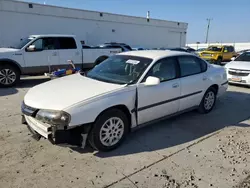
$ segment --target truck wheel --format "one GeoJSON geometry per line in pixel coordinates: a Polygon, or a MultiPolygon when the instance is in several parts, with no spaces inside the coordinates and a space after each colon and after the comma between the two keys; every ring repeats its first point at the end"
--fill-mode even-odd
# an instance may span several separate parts
{"type": "Polygon", "coordinates": [[[109,151],[114,149],[118,147],[122,142],[128,133],[129,131],[129,122],[126,115],[120,110],[116,109],[111,109],[102,114],[100,117],[98,117],[91,130],[88,138],[90,145],[95,149],[99,151],[109,151]]]}
{"type": "Polygon", "coordinates": [[[204,95],[202,100],[199,106],[198,111],[203,114],[209,113],[213,108],[215,106],[216,100],[216,89],[212,87],[208,89],[204,95]]]}
{"type": "Polygon", "coordinates": [[[10,87],[14,85],[20,81],[20,71],[16,68],[14,66],[8,65],[2,65],[4,66],[0,66],[0,86],[3,87],[10,87]]]}
{"type": "Polygon", "coordinates": [[[221,65],[222,59],[222,57],[220,57],[218,58],[216,63],[219,65],[221,65]]]}

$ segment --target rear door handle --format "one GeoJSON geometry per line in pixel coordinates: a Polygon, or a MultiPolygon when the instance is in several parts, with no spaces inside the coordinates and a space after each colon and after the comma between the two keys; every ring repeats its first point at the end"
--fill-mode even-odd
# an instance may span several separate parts
{"type": "Polygon", "coordinates": [[[171,86],[174,88],[178,88],[180,86],[178,85],[180,84],[176,83],[171,86]]]}
{"type": "Polygon", "coordinates": [[[53,56],[57,56],[57,52],[53,52],[52,55],[53,56]]]}

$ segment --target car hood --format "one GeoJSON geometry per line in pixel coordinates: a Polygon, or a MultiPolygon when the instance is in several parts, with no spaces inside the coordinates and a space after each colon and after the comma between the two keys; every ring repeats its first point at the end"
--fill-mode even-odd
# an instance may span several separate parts
{"type": "Polygon", "coordinates": [[[82,74],[76,74],[68,76],[50,81],[44,83],[36,86],[30,89],[24,98],[24,103],[29,106],[34,108],[41,109],[62,110],[71,106],[78,103],[89,100],[101,95],[109,93],[120,88],[125,87],[125,85],[112,84],[91,79],[81,75],[82,74]]]}
{"type": "Polygon", "coordinates": [[[0,48],[0,53],[12,52],[16,52],[20,50],[19,49],[7,48],[0,48]]]}
{"type": "Polygon", "coordinates": [[[205,50],[207,51],[201,51],[200,54],[204,54],[202,53],[207,54],[217,54],[221,52],[215,51],[211,51],[205,50]]]}
{"type": "Polygon", "coordinates": [[[250,70],[250,62],[242,61],[232,61],[228,63],[224,66],[227,68],[237,69],[244,70],[250,70]]]}

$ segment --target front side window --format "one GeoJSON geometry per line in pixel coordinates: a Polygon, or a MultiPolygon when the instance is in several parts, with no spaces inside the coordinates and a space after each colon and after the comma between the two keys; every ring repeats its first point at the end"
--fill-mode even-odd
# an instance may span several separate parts
{"type": "Polygon", "coordinates": [[[229,49],[229,47],[224,47],[224,52],[227,52],[225,53],[230,52],[229,49]]]}
{"type": "Polygon", "coordinates": [[[183,56],[178,58],[180,67],[181,76],[183,77],[192,75],[201,73],[202,71],[200,63],[197,61],[195,57],[183,56]]]}
{"type": "Polygon", "coordinates": [[[153,76],[159,78],[161,82],[167,81],[170,80],[177,78],[177,70],[176,68],[177,62],[175,58],[168,58],[160,60],[159,61],[154,64],[154,65],[149,71],[145,77],[143,81],[145,81],[148,76],[153,76]]]}
{"type": "Polygon", "coordinates": [[[39,39],[35,41],[31,44],[35,46],[35,50],[40,51],[38,50],[43,50],[43,39],[39,39]]]}
{"type": "Polygon", "coordinates": [[[109,58],[93,68],[92,70],[88,72],[86,76],[90,78],[105,82],[119,84],[129,84],[136,83],[141,76],[152,61],[152,59],[142,57],[134,56],[120,55],[116,55],[109,58]]]}
{"type": "Polygon", "coordinates": [[[77,49],[76,43],[74,38],[70,37],[59,37],[58,40],[60,48],[61,49],[77,49]]]}
{"type": "Polygon", "coordinates": [[[229,52],[234,52],[234,47],[232,45],[229,49],[229,52]]]}
{"type": "Polygon", "coordinates": [[[48,50],[52,50],[57,49],[56,46],[56,39],[54,38],[40,38],[36,40],[30,45],[34,45],[35,47],[35,51],[48,50]]]}
{"type": "Polygon", "coordinates": [[[207,63],[203,60],[199,58],[195,58],[197,59],[195,60],[199,62],[201,67],[201,71],[204,72],[207,70],[207,63]]]}

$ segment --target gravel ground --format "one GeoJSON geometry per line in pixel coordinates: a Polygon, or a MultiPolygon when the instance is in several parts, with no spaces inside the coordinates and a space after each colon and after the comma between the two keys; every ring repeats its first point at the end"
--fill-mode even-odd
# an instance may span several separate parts
{"type": "Polygon", "coordinates": [[[241,188],[250,187],[250,117],[250,88],[231,86],[225,96],[219,99],[215,108],[210,114],[201,115],[196,112],[190,112],[177,117],[148,126],[129,135],[124,144],[116,150],[108,153],[95,152],[90,149],[82,150],[75,148],[67,148],[54,146],[44,139],[37,141],[33,140],[26,127],[20,124],[20,107],[23,97],[30,87],[48,80],[43,77],[26,77],[17,88],[0,89],[0,146],[0,188],[18,187],[22,188],[33,187],[37,188],[72,187],[90,188],[94,187],[135,188],[149,188],[153,187],[166,188],[198,187],[241,188]]]}

